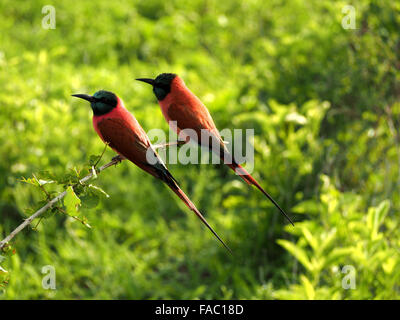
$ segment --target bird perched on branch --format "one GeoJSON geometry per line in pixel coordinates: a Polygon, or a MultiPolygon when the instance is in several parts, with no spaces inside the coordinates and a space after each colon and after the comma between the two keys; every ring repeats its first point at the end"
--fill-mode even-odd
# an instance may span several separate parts
{"type": "Polygon", "coordinates": [[[84,94],[76,94],[71,95],[88,101],[93,111],[93,125],[95,130],[103,141],[109,145],[122,159],[128,159],[140,168],[155,177],[163,181],[186,205],[191,210],[192,210],[226,248],[231,252],[229,248],[212,228],[196,207],[180,188],[178,184],[152,146],[147,135],[136,119],[124,106],[123,102],[116,94],[101,89],[92,96],[84,94]]]}
{"type": "Polygon", "coordinates": [[[207,147],[216,154],[248,184],[256,186],[279,210],[293,226],[293,222],[280,206],[276,202],[258,183],[241,165],[236,162],[234,158],[227,149],[220,135],[208,110],[198,97],[189,90],[182,79],[178,75],[171,73],[162,73],[154,79],[144,78],[135,79],[149,84],[153,86],[153,91],[158,101],[165,118],[173,130],[179,134],[181,130],[192,129],[196,134],[186,138],[194,141],[199,144],[207,147]],[[205,136],[204,132],[209,132],[205,136]]]}

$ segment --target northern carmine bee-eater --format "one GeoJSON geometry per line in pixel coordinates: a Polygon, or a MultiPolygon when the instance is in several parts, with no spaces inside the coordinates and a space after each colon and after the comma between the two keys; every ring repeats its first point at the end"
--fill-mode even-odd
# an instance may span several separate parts
{"type": "Polygon", "coordinates": [[[179,134],[181,130],[187,129],[191,129],[195,131],[196,135],[191,135],[188,139],[193,139],[200,145],[204,145],[214,152],[247,183],[255,186],[270,200],[289,221],[293,225],[292,221],[280,206],[276,202],[257,182],[243,167],[238,164],[226,148],[225,144],[220,135],[208,110],[198,97],[189,90],[182,79],[178,75],[171,73],[162,73],[154,79],[144,78],[135,79],[149,84],[153,86],[153,91],[158,101],[165,118],[173,130],[179,134]],[[217,149],[214,143],[210,143],[210,139],[216,141],[217,149]],[[199,139],[206,135],[207,139],[199,139]],[[209,134],[204,135],[204,129],[209,134]]]}
{"type": "Polygon", "coordinates": [[[122,159],[128,159],[143,170],[166,183],[171,190],[192,210],[226,248],[231,252],[229,248],[216,233],[196,207],[180,188],[178,184],[154,149],[147,135],[136,119],[124,106],[122,100],[113,93],[105,90],[100,90],[92,96],[84,94],[76,94],[71,95],[88,101],[93,111],[93,125],[95,130],[103,141],[109,145],[122,159]]]}

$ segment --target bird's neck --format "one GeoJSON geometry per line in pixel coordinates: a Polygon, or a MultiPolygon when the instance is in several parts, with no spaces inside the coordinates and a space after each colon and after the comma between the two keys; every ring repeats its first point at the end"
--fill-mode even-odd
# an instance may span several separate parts
{"type": "Polygon", "coordinates": [[[105,118],[109,118],[120,117],[126,113],[124,112],[128,112],[124,106],[124,105],[121,99],[117,97],[118,101],[117,106],[113,108],[108,112],[104,114],[99,115],[93,114],[93,120],[96,121],[94,120],[98,121],[105,118]]]}

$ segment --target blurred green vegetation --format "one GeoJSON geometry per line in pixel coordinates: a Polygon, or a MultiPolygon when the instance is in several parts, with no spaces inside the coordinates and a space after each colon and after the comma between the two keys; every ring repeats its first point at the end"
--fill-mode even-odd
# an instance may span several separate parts
{"type": "MultiPolygon", "coordinates": [[[[90,108],[69,96],[73,93],[93,93],[101,88],[116,92],[145,129],[161,128],[167,132],[168,128],[150,88],[134,81],[135,77],[153,77],[162,72],[177,72],[208,107],[219,128],[255,128],[255,177],[295,219],[295,228],[288,225],[275,208],[255,188],[250,188],[225,167],[212,165],[169,165],[170,169],[185,191],[235,252],[233,259],[168,188],[129,163],[123,163],[102,173],[96,181],[110,196],[91,209],[83,207],[79,211],[90,220],[92,230],[60,213],[42,221],[36,231],[28,229],[13,240],[14,254],[7,255],[1,265],[9,273],[0,273],[0,298],[5,299],[114,299],[196,298],[211,299],[351,299],[400,299],[400,238],[399,233],[400,187],[400,1],[261,1],[174,0],[49,2],[45,0],[25,1],[1,0],[0,6],[0,234],[2,238],[18,225],[43,198],[38,190],[21,182],[21,178],[46,169],[60,176],[71,168],[84,168],[91,154],[101,154],[104,146],[92,128],[90,108]],[[41,269],[47,264],[56,267],[57,290],[43,290],[41,269]],[[356,30],[342,29],[342,7],[349,4],[356,8],[356,30]],[[56,29],[42,29],[42,6],[53,4],[56,10],[56,29]],[[356,288],[345,290],[342,286],[345,265],[355,267],[356,288]]],[[[114,155],[108,150],[102,164],[114,155]]]]}

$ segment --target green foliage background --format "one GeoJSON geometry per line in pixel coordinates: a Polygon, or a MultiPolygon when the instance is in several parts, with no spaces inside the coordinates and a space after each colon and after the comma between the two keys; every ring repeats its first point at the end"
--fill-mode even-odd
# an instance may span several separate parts
{"type": "MultiPolygon", "coordinates": [[[[119,94],[146,131],[155,128],[169,130],[150,88],[135,81],[135,77],[153,77],[162,72],[176,72],[207,105],[219,128],[255,128],[255,177],[295,219],[295,228],[288,225],[273,206],[255,188],[250,188],[225,167],[212,165],[169,165],[170,170],[194,202],[234,251],[234,258],[230,257],[213,237],[164,185],[127,162],[104,171],[95,182],[110,195],[93,208],[81,207],[78,213],[87,217],[92,229],[59,213],[41,221],[36,231],[29,229],[18,235],[12,245],[16,252],[7,254],[0,265],[9,273],[0,273],[0,298],[5,299],[115,299],[197,298],[212,299],[398,299],[400,295],[399,219],[400,153],[400,1],[261,1],[174,0],[120,1],[25,1],[1,0],[0,6],[0,234],[2,238],[20,223],[44,198],[40,191],[19,180],[44,170],[60,175],[75,167],[83,170],[90,156],[102,153],[103,145],[92,128],[90,107],[69,96],[73,93],[93,93],[102,88],[119,94]],[[348,3],[356,8],[356,30],[342,29],[342,8],[348,3]],[[42,7],[49,4],[56,8],[56,30],[42,29],[42,7]],[[55,266],[57,290],[42,289],[42,266],[55,266]],[[356,289],[345,290],[342,286],[346,264],[355,268],[356,289]]],[[[108,150],[102,164],[114,155],[108,150]]]]}

